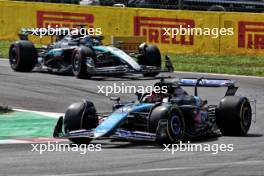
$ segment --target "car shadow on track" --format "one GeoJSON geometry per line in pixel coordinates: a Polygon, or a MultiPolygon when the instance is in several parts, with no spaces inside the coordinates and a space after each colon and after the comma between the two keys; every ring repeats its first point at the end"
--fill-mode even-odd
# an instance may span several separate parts
{"type": "MultiPolygon", "coordinates": [[[[162,144],[158,144],[154,142],[138,141],[123,141],[109,140],[105,140],[101,142],[100,140],[96,140],[91,142],[91,144],[97,145],[95,144],[101,144],[102,148],[107,149],[121,149],[125,148],[132,149],[163,149],[164,147],[164,145],[162,144]]],[[[199,144],[206,143],[216,141],[217,141],[219,136],[209,136],[205,137],[201,137],[193,139],[183,141],[182,144],[193,143],[201,143],[199,144]]],[[[176,143],[174,144],[178,144],[180,143],[176,143]]]]}
{"type": "Polygon", "coordinates": [[[138,81],[143,80],[141,81],[152,80],[160,80],[162,78],[171,78],[171,76],[162,76],[150,77],[146,77],[135,75],[124,75],[122,76],[94,76],[88,79],[88,80],[103,81],[138,81]]]}
{"type": "MultiPolygon", "coordinates": [[[[156,142],[137,141],[130,141],[112,140],[108,139],[110,140],[95,140],[90,143],[94,145],[99,144],[101,145],[103,149],[126,149],[124,148],[133,149],[163,149],[164,147],[164,145],[155,143],[156,142]]],[[[216,135],[198,137],[182,141],[182,144],[192,143],[195,144],[200,144],[213,142],[218,140],[219,136],[220,137],[222,136],[218,134],[214,134],[216,135]]],[[[241,137],[245,138],[250,137],[261,137],[264,135],[262,134],[253,133],[245,136],[227,136],[230,137],[241,137]]],[[[174,144],[178,144],[180,143],[176,143],[174,144]]]]}
{"type": "MultiPolygon", "coordinates": [[[[89,78],[79,79],[82,80],[100,81],[131,81],[136,80],[134,81],[145,80],[158,80],[162,78],[172,78],[171,76],[167,75],[162,75],[164,74],[154,77],[145,77],[141,75],[133,74],[125,74],[123,75],[110,75],[98,76],[93,76],[89,78]]],[[[35,70],[31,72],[47,74],[56,76],[69,77],[74,77],[72,73],[65,74],[64,72],[63,74],[57,73],[51,73],[47,71],[37,70],[35,70]]]]}
{"type": "MultiPolygon", "coordinates": [[[[263,134],[255,133],[250,133],[244,136],[238,136],[241,137],[245,138],[250,137],[248,138],[257,137],[263,137],[263,134]]],[[[238,137],[236,136],[230,136],[233,137],[238,137]]]]}
{"type": "Polygon", "coordinates": [[[263,135],[264,134],[253,133],[252,134],[248,134],[247,136],[244,137],[262,137],[263,135]]]}

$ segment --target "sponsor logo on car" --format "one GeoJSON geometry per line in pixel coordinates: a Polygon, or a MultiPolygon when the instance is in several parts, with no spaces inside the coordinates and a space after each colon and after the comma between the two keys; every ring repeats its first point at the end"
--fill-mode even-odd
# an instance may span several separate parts
{"type": "Polygon", "coordinates": [[[164,35],[163,35],[165,32],[164,28],[180,28],[180,26],[184,27],[185,28],[192,28],[196,25],[193,19],[185,19],[171,18],[155,17],[135,16],[134,19],[134,35],[137,36],[146,36],[148,41],[148,42],[152,43],[161,44],[168,44],[189,45],[193,45],[194,41],[194,36],[192,35],[182,35],[171,38],[170,36],[164,35]]]}
{"type": "Polygon", "coordinates": [[[264,49],[264,22],[256,22],[240,21],[238,24],[238,48],[259,49],[264,49]]]}
{"type": "Polygon", "coordinates": [[[72,28],[76,27],[76,25],[84,24],[88,28],[93,28],[94,19],[94,15],[92,14],[81,13],[63,12],[43,11],[37,11],[37,27],[40,28],[45,27],[47,28],[48,26],[54,28],[58,28],[63,27],[68,28],[72,28]]]}

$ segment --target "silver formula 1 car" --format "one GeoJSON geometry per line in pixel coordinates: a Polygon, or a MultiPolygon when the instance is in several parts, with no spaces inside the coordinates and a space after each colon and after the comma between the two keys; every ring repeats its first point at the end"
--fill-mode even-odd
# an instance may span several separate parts
{"type": "Polygon", "coordinates": [[[87,78],[96,75],[114,75],[112,74],[120,75],[129,73],[142,74],[147,77],[154,77],[162,71],[173,71],[172,65],[168,56],[166,56],[166,69],[161,71],[161,55],[159,50],[156,46],[143,43],[138,46],[138,53],[130,53],[113,46],[104,46],[102,42],[103,37],[99,36],[77,35],[73,35],[57,36],[56,41],[46,46],[37,49],[32,42],[28,40],[28,36],[33,32],[30,30],[23,30],[23,33],[19,35],[21,40],[13,42],[10,47],[9,54],[9,59],[11,67],[14,71],[28,72],[29,71],[36,67],[40,70],[44,70],[53,73],[61,74],[68,73],[73,73],[78,78],[87,78]]]}

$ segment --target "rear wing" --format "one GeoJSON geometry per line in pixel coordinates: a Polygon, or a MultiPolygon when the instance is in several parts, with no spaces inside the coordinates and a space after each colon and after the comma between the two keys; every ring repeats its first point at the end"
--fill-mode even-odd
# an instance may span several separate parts
{"type": "Polygon", "coordinates": [[[235,84],[235,81],[228,79],[220,79],[210,78],[206,78],[200,77],[202,78],[181,78],[179,82],[180,86],[188,86],[195,87],[195,94],[197,97],[197,87],[227,87],[227,91],[225,95],[226,96],[231,96],[235,95],[236,92],[238,88],[235,84]]]}
{"type": "Polygon", "coordinates": [[[146,37],[144,36],[112,36],[111,39],[111,44],[115,47],[120,49],[128,53],[138,53],[138,49],[140,44],[146,42],[146,37]]]}
{"type": "Polygon", "coordinates": [[[224,87],[235,86],[235,81],[228,79],[222,79],[206,78],[184,78],[180,79],[180,85],[183,86],[190,86],[207,87],[224,87]]]}

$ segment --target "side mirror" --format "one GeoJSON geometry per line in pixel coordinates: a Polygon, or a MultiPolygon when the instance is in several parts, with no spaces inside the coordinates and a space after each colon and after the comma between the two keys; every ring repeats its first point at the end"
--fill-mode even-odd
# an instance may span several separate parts
{"type": "Polygon", "coordinates": [[[120,97],[110,97],[111,102],[112,101],[113,101],[117,102],[112,106],[112,110],[115,111],[117,109],[118,109],[123,106],[120,102],[120,97]]]}
{"type": "Polygon", "coordinates": [[[204,105],[208,104],[208,100],[203,100],[202,105],[202,106],[206,106],[204,105]]]}
{"type": "Polygon", "coordinates": [[[120,101],[120,97],[110,97],[110,100],[113,101],[117,102],[118,104],[120,101]]]}
{"type": "Polygon", "coordinates": [[[142,93],[136,92],[135,95],[137,96],[137,100],[140,101],[142,97],[142,93]]]}
{"type": "Polygon", "coordinates": [[[147,45],[144,41],[144,43],[141,43],[139,46],[138,51],[139,49],[139,54],[145,55],[143,54],[145,54],[145,50],[146,50],[147,45]]]}

